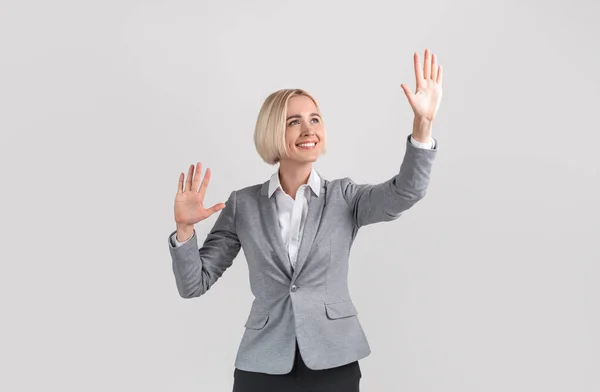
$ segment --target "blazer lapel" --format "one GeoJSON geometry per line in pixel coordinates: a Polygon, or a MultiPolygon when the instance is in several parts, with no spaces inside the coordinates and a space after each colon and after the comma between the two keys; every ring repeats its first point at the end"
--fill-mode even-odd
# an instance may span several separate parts
{"type": "Polygon", "coordinates": [[[289,255],[285,247],[281,234],[279,222],[277,215],[276,198],[268,196],[268,191],[269,183],[268,181],[261,186],[261,195],[259,199],[260,213],[263,218],[263,225],[268,241],[276,252],[275,263],[279,265],[285,273],[287,277],[291,280],[292,270],[290,263],[289,255]]]}
{"type": "Polygon", "coordinates": [[[304,264],[309,252],[311,249],[319,227],[320,225],[322,213],[325,206],[326,194],[325,180],[321,177],[321,188],[319,196],[312,195],[309,203],[309,207],[303,234],[296,262],[296,267],[294,270],[293,277],[296,278],[304,264]]]}

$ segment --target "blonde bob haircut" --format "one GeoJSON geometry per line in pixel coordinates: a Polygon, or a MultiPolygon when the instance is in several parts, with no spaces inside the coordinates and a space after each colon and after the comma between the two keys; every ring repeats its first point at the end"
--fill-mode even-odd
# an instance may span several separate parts
{"type": "MultiPolygon", "coordinates": [[[[254,141],[256,149],[261,158],[268,164],[273,165],[279,162],[281,158],[287,156],[287,150],[285,140],[286,123],[287,113],[287,104],[290,98],[294,96],[305,96],[311,99],[314,103],[319,114],[320,110],[318,103],[309,93],[302,89],[282,89],[273,93],[266,98],[260,110],[256,123],[254,134],[254,141]]],[[[326,144],[325,133],[319,142],[323,144],[322,152],[325,152],[326,144]]]]}

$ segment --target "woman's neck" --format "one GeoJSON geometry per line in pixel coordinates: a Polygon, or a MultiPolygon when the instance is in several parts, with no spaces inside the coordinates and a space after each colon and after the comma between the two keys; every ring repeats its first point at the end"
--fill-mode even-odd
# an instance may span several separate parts
{"type": "Polygon", "coordinates": [[[312,169],[312,163],[299,164],[291,162],[287,162],[280,162],[279,171],[279,179],[284,192],[294,199],[300,186],[306,184],[311,173],[312,169]]]}

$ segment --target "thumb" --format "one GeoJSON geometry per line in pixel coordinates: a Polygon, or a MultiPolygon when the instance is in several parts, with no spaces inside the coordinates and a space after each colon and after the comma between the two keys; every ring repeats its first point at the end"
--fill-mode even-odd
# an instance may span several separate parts
{"type": "Polygon", "coordinates": [[[405,94],[409,100],[412,100],[412,98],[414,95],[414,94],[408,85],[404,84],[401,84],[402,89],[403,89],[405,94]]]}
{"type": "Polygon", "coordinates": [[[207,209],[208,213],[209,211],[209,216],[223,209],[226,205],[223,203],[218,203],[207,209]]]}

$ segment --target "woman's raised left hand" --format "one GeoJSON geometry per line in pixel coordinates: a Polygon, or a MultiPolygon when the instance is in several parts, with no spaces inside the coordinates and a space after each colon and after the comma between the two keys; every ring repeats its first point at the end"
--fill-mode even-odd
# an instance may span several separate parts
{"type": "Polygon", "coordinates": [[[401,85],[406,95],[417,120],[431,123],[434,119],[441,103],[442,93],[442,83],[443,73],[442,66],[438,64],[437,56],[426,48],[424,56],[424,64],[421,66],[419,54],[414,52],[414,67],[416,82],[416,89],[414,93],[405,83],[401,85]]]}

